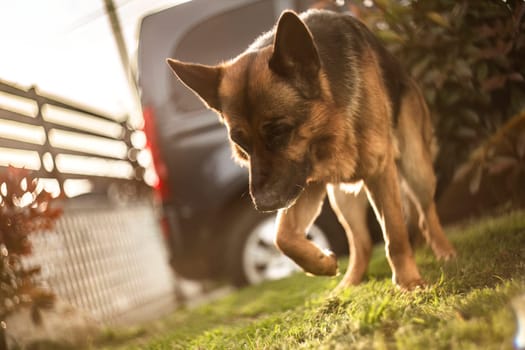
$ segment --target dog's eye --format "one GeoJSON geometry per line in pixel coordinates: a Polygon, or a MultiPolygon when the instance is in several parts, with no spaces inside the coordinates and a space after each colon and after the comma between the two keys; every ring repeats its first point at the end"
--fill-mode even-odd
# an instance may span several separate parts
{"type": "Polygon", "coordinates": [[[276,150],[282,147],[286,146],[290,138],[291,134],[293,130],[293,126],[288,124],[280,123],[269,123],[263,126],[263,134],[265,135],[266,145],[270,150],[276,150]]]}

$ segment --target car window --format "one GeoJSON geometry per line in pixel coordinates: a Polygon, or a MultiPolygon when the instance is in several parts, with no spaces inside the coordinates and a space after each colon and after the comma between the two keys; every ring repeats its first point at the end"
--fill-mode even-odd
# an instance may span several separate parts
{"type": "MultiPolygon", "coordinates": [[[[207,64],[216,64],[234,57],[246,49],[253,40],[273,25],[275,21],[275,15],[272,1],[262,0],[233,10],[216,15],[192,27],[182,38],[176,46],[172,57],[185,61],[207,64]]],[[[204,109],[203,103],[190,91],[177,80],[173,79],[172,96],[177,112],[187,112],[204,109]]]]}

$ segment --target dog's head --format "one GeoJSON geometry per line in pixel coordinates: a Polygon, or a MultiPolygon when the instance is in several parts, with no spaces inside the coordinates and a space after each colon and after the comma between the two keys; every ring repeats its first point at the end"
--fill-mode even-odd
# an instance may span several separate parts
{"type": "Polygon", "coordinates": [[[317,48],[307,27],[295,13],[288,11],[281,14],[272,44],[261,48],[250,49],[231,61],[215,66],[207,66],[168,59],[168,64],[183,83],[196,93],[210,108],[218,112],[228,129],[234,156],[242,164],[249,166],[250,174],[250,193],[257,209],[267,211],[288,207],[292,205],[312,178],[313,167],[320,157],[326,157],[330,152],[331,132],[326,130],[326,106],[329,99],[317,48]]]}

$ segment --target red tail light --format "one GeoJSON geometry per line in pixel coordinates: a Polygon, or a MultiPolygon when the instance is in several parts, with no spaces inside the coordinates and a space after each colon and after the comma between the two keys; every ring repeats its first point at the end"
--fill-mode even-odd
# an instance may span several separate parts
{"type": "Polygon", "coordinates": [[[158,180],[153,186],[156,191],[160,196],[161,201],[168,200],[171,196],[168,178],[168,169],[161,154],[155,125],[154,112],[153,108],[148,106],[143,106],[144,132],[146,136],[146,147],[150,150],[152,157],[154,167],[157,174],[158,180]]]}

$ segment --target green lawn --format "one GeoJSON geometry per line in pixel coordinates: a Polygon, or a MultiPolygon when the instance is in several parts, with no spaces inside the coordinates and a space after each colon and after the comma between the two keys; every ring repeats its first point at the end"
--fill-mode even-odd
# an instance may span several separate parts
{"type": "Polygon", "coordinates": [[[123,330],[108,330],[103,338],[93,347],[108,349],[423,349],[513,349],[512,342],[516,329],[515,318],[509,302],[515,295],[525,292],[525,212],[518,212],[447,230],[460,255],[455,261],[447,263],[436,262],[429,250],[424,247],[417,252],[417,261],[423,275],[430,285],[426,289],[408,293],[395,289],[390,280],[390,272],[382,247],[377,247],[365,282],[336,295],[330,293],[340,278],[310,277],[300,273],[290,278],[244,289],[220,300],[191,310],[179,310],[171,316],[153,324],[138,328],[123,330]]]}

